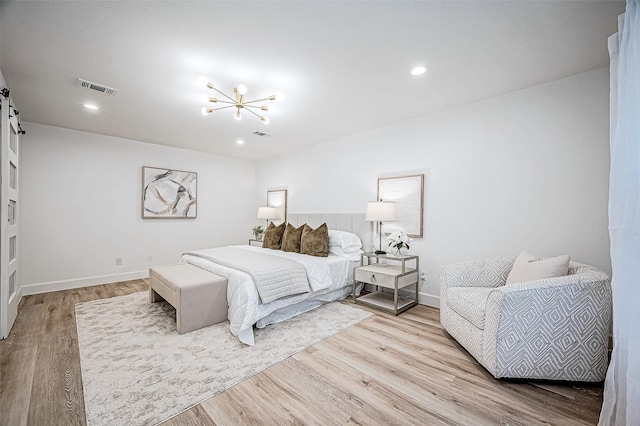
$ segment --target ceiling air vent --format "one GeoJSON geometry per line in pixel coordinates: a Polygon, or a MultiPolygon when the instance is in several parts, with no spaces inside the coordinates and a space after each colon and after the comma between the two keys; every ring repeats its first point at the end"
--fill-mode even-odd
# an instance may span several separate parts
{"type": "Polygon", "coordinates": [[[253,134],[257,136],[264,137],[269,137],[272,135],[259,131],[254,131],[253,134]]]}
{"type": "Polygon", "coordinates": [[[119,90],[105,86],[85,80],[78,78],[78,86],[91,90],[99,92],[108,95],[115,96],[119,90]]]}

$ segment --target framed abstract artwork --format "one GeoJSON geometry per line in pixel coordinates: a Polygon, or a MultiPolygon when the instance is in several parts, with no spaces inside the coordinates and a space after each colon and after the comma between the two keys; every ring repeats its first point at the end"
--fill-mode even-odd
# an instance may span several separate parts
{"type": "Polygon", "coordinates": [[[272,220],[274,224],[277,225],[287,221],[287,190],[286,189],[282,190],[271,190],[267,191],[267,206],[276,208],[280,218],[272,220]]]}
{"type": "Polygon", "coordinates": [[[378,178],[378,200],[383,201],[391,201],[395,202],[396,215],[396,221],[392,222],[383,223],[382,228],[382,233],[389,233],[399,229],[404,230],[407,235],[414,238],[423,238],[423,214],[424,192],[424,174],[417,174],[405,176],[378,178]]]}
{"type": "Polygon", "coordinates": [[[164,169],[144,166],[142,170],[142,219],[195,219],[197,215],[197,173],[171,169],[164,169]]]}

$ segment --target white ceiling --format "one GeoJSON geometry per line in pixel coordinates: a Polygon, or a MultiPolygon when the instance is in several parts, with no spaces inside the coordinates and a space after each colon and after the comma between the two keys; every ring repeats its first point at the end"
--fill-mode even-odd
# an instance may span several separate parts
{"type": "Polygon", "coordinates": [[[427,112],[482,99],[608,65],[607,37],[617,30],[617,16],[624,11],[624,1],[501,1],[285,2],[147,2],[3,1],[0,6],[1,70],[19,108],[21,120],[252,160],[260,159],[411,118],[427,112]],[[206,117],[200,114],[202,89],[196,83],[197,76],[204,75],[230,95],[239,82],[248,86],[247,98],[265,97],[277,91],[284,93],[284,101],[275,103],[269,126],[245,113],[241,122],[233,119],[233,110],[218,111],[206,117]],[[114,98],[76,86],[78,77],[120,90],[114,98]],[[428,73],[420,77],[410,76],[410,69],[419,63],[429,66],[428,73]],[[85,110],[81,104],[90,101],[102,107],[98,113],[85,110]],[[257,129],[273,135],[267,139],[251,135],[257,129]],[[242,147],[234,143],[239,137],[247,141],[242,147]]]}

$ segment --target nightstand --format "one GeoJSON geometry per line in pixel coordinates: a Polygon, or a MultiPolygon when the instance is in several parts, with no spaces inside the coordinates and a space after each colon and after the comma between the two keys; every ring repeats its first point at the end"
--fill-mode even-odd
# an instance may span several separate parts
{"type": "Polygon", "coordinates": [[[262,247],[263,245],[263,241],[261,240],[249,239],[249,245],[252,246],[262,247]]]}
{"type": "Polygon", "coordinates": [[[377,254],[370,252],[361,254],[361,266],[354,268],[353,297],[355,303],[371,306],[397,315],[418,304],[419,256],[408,256],[400,257],[384,254],[377,254]],[[359,282],[376,286],[376,291],[360,296],[356,296],[356,287],[359,282]],[[415,285],[415,298],[399,297],[398,290],[411,285],[415,285]],[[408,262],[414,262],[413,269],[408,266],[408,262]],[[394,290],[386,293],[384,289],[394,290]],[[381,264],[381,260],[388,261],[381,264]]]}

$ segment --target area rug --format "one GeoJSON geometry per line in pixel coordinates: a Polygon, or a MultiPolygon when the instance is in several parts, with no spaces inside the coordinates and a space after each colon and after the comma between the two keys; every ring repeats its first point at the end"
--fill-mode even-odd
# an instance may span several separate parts
{"type": "Polygon", "coordinates": [[[176,332],[175,310],[166,303],[149,304],[147,291],[130,295],[76,304],[76,316],[87,421],[88,426],[105,425],[146,425],[159,423],[215,395],[302,350],[371,316],[368,312],[339,303],[331,303],[289,320],[255,331],[255,346],[246,346],[229,332],[228,321],[181,335],[176,332]]]}

